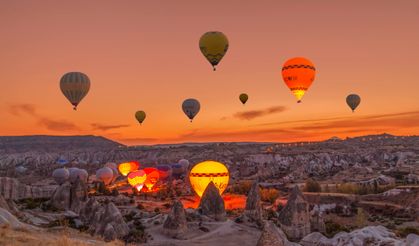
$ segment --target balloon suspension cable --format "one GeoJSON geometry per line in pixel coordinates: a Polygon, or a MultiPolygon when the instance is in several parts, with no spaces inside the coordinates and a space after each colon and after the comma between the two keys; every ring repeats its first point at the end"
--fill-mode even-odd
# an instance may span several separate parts
{"type": "Polygon", "coordinates": [[[214,64],[213,69],[213,71],[216,71],[216,68],[214,64]]]}
{"type": "Polygon", "coordinates": [[[191,124],[192,123],[192,119],[190,119],[191,124]]]}
{"type": "Polygon", "coordinates": [[[73,109],[75,112],[77,110],[77,106],[74,106],[73,109]]]}

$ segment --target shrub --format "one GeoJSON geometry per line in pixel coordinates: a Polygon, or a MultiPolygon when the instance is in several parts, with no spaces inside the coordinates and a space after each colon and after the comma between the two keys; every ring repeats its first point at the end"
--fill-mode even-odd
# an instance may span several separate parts
{"type": "Polygon", "coordinates": [[[320,184],[316,181],[310,178],[306,180],[304,188],[304,191],[309,192],[321,192],[321,188],[320,184]]]}
{"type": "Polygon", "coordinates": [[[326,221],[325,224],[326,232],[326,234],[328,237],[332,237],[338,233],[343,231],[345,232],[349,232],[349,229],[346,227],[342,225],[336,223],[332,221],[326,221]]]}
{"type": "Polygon", "coordinates": [[[279,197],[279,193],[278,190],[271,188],[269,189],[261,189],[261,200],[267,202],[274,203],[277,198],[279,197]]]}
{"type": "Polygon", "coordinates": [[[396,232],[396,233],[399,237],[403,237],[403,238],[410,234],[415,234],[419,235],[419,229],[414,227],[405,227],[398,229],[396,232]]]}
{"type": "Polygon", "coordinates": [[[234,186],[233,185],[233,189],[232,189],[234,193],[247,195],[249,192],[253,183],[249,180],[240,181],[240,182],[234,186]]]}

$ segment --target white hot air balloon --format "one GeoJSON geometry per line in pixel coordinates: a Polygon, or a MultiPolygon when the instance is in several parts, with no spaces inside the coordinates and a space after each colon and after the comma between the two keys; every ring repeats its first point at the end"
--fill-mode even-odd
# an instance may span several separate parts
{"type": "Polygon", "coordinates": [[[58,168],[53,171],[52,176],[57,184],[61,185],[62,184],[68,180],[70,175],[68,170],[65,168],[58,168]]]}
{"type": "Polygon", "coordinates": [[[109,185],[111,182],[114,176],[112,169],[111,169],[107,167],[105,167],[98,169],[96,172],[96,178],[101,181],[106,185],[109,185]]]}
{"type": "Polygon", "coordinates": [[[200,104],[198,100],[191,98],[190,99],[186,99],[182,104],[182,109],[185,114],[190,120],[191,122],[198,113],[200,110],[200,104]]]}
{"type": "Polygon", "coordinates": [[[182,160],[179,160],[178,164],[182,165],[185,170],[188,170],[189,169],[189,165],[190,165],[189,161],[185,159],[180,159],[182,160]]]}

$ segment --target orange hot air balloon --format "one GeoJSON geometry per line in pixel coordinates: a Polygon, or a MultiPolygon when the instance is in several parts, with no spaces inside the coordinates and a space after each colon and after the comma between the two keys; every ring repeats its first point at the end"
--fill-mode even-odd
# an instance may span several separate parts
{"type": "Polygon", "coordinates": [[[151,191],[153,187],[157,182],[159,179],[159,173],[158,169],[150,167],[151,168],[145,168],[142,170],[146,173],[147,177],[144,183],[148,190],[151,191]]]}
{"type": "Polygon", "coordinates": [[[198,196],[202,197],[203,194],[209,183],[212,181],[219,191],[220,195],[224,192],[227,187],[229,180],[229,172],[226,166],[220,162],[212,161],[205,161],[195,165],[191,170],[189,176],[190,182],[192,187],[198,196]]]}
{"type": "Polygon", "coordinates": [[[143,187],[145,180],[146,182],[147,177],[146,173],[142,170],[136,170],[138,171],[130,172],[128,175],[128,182],[131,186],[136,188],[139,192],[143,187]]]}
{"type": "Polygon", "coordinates": [[[297,99],[299,104],[302,98],[307,90],[311,85],[315,78],[315,74],[316,70],[313,63],[307,59],[300,57],[296,57],[298,58],[293,58],[286,61],[282,68],[282,75],[283,79],[287,86],[292,92],[297,99]]]}
{"type": "Polygon", "coordinates": [[[120,173],[124,176],[126,176],[131,172],[135,171],[139,169],[139,163],[135,161],[130,161],[132,162],[127,162],[119,164],[118,169],[120,173]]]}

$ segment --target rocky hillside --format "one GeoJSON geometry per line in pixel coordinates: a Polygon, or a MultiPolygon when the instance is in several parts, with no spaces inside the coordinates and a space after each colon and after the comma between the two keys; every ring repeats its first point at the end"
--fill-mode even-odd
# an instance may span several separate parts
{"type": "Polygon", "coordinates": [[[36,135],[34,136],[6,136],[0,137],[0,153],[3,154],[19,153],[32,152],[57,152],[66,151],[83,150],[87,151],[91,150],[108,149],[116,148],[123,145],[100,136],[93,136],[89,135],[85,136],[54,136],[36,135]]]}

